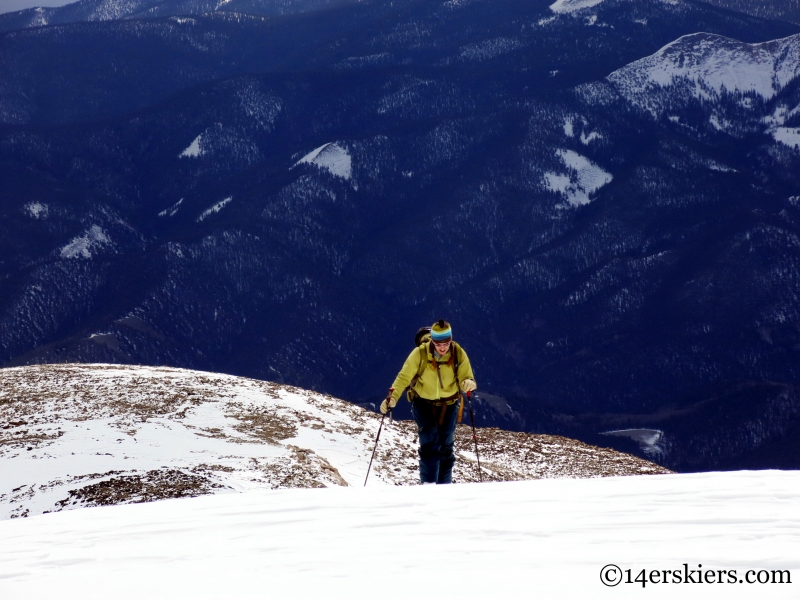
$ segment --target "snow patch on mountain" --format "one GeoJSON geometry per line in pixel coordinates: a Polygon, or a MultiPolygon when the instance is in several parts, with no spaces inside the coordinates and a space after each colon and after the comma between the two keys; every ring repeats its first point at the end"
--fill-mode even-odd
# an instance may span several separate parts
{"type": "Polygon", "coordinates": [[[182,203],[184,199],[182,198],[171,206],[158,213],[158,217],[172,217],[178,212],[179,208],[182,203]]]}
{"type": "Polygon", "coordinates": [[[451,9],[455,9],[462,8],[471,4],[478,2],[480,0],[448,0],[442,5],[445,7],[451,9]]]}
{"type": "Polygon", "coordinates": [[[105,21],[116,20],[124,17],[153,3],[152,0],[101,0],[94,5],[94,9],[87,17],[87,21],[105,21]]]}
{"type": "Polygon", "coordinates": [[[580,141],[585,145],[589,145],[592,141],[601,139],[604,137],[599,133],[594,131],[586,135],[585,132],[581,132],[580,141]]]}
{"type": "Polygon", "coordinates": [[[73,259],[82,258],[89,259],[101,248],[111,244],[111,239],[99,225],[93,225],[83,234],[74,238],[65,246],[60,251],[60,257],[67,259],[73,259]]]}
{"type": "Polygon", "coordinates": [[[194,158],[202,156],[203,152],[201,145],[203,134],[198,135],[184,151],[179,154],[179,158],[188,157],[194,158]]]}
{"type": "Polygon", "coordinates": [[[732,168],[713,160],[709,159],[704,163],[710,170],[726,173],[734,173],[738,171],[732,168]]]}
{"type": "Polygon", "coordinates": [[[563,194],[568,202],[562,208],[582,206],[591,202],[590,195],[612,181],[613,176],[585,157],[571,150],[559,149],[557,154],[568,170],[568,174],[562,174],[551,172],[545,173],[543,177],[545,186],[551,191],[563,194]]]}
{"type": "Polygon", "coordinates": [[[800,147],[800,128],[777,127],[771,133],[775,140],[788,146],[796,148],[800,147]]]}
{"type": "Polygon", "coordinates": [[[45,204],[38,202],[32,202],[27,204],[23,208],[24,212],[28,214],[31,217],[37,219],[46,219],[49,214],[49,207],[45,204]]]}
{"type": "Polygon", "coordinates": [[[595,6],[601,3],[604,0],[558,0],[548,7],[553,12],[561,14],[576,12],[583,9],[595,6]]]}
{"type": "Polygon", "coordinates": [[[768,127],[777,127],[784,126],[787,122],[800,113],[800,105],[797,106],[790,110],[788,105],[781,103],[776,106],[771,115],[765,116],[762,120],[768,127]]]}
{"type": "Polygon", "coordinates": [[[29,27],[48,26],[48,11],[43,7],[35,7],[33,15],[30,22],[29,27]]]}
{"type": "Polygon", "coordinates": [[[209,216],[219,212],[227,205],[232,201],[232,197],[228,197],[210,207],[206,210],[198,217],[197,222],[201,222],[209,216]]]}
{"type": "MultiPolygon", "coordinates": [[[[181,152],[177,157],[195,159],[215,154],[218,161],[234,161],[248,165],[258,162],[262,156],[257,143],[252,137],[251,127],[233,126],[226,126],[221,123],[216,123],[208,127],[193,140],[190,145],[181,152]]],[[[239,93],[240,106],[243,113],[255,120],[264,131],[271,131],[281,108],[280,102],[272,97],[245,87],[239,93]]]]}
{"type": "Polygon", "coordinates": [[[601,435],[616,437],[622,437],[630,439],[638,443],[647,456],[654,457],[665,453],[664,438],[664,434],[661,430],[637,428],[635,429],[625,429],[602,432],[601,435]]]}
{"type": "Polygon", "coordinates": [[[352,162],[351,157],[347,150],[338,144],[334,142],[322,145],[301,158],[292,168],[302,164],[311,164],[326,170],[335,176],[342,178],[346,180],[350,180],[352,175],[352,162]]]}
{"type": "Polygon", "coordinates": [[[654,54],[634,62],[608,75],[606,79],[631,103],[658,116],[663,109],[659,100],[667,89],[677,86],[684,87],[689,95],[702,100],[718,98],[723,92],[755,93],[765,99],[771,99],[800,74],[800,34],[759,44],[749,44],[721,36],[707,33],[697,33],[682,37],[662,48],[654,54]]]}
{"type": "Polygon", "coordinates": [[[570,137],[574,137],[574,119],[570,117],[565,120],[563,128],[566,136],[570,137]]]}

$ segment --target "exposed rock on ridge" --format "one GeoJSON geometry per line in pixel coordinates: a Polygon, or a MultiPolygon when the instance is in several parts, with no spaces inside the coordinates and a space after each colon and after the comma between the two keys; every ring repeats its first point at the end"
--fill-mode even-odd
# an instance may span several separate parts
{"type": "MultiPolygon", "coordinates": [[[[231,376],[168,368],[97,365],[47,365],[0,370],[0,516],[13,518],[78,507],[125,503],[263,488],[320,487],[363,484],[380,416],[341,400],[293,387],[231,376]]],[[[478,432],[484,480],[514,480],[559,477],[577,478],[669,472],[663,468],[634,457],[559,437],[482,429],[478,432]]],[[[417,482],[416,431],[412,422],[385,422],[369,485],[409,485],[417,482]]],[[[466,426],[458,428],[456,482],[477,481],[471,433],[466,426]]]]}

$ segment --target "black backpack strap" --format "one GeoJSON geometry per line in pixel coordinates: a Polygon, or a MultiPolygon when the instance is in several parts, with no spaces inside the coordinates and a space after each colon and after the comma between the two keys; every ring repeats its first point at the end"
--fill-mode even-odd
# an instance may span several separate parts
{"type": "Polygon", "coordinates": [[[458,373],[461,362],[461,349],[459,345],[454,341],[452,342],[454,362],[453,366],[454,372],[454,377],[459,390],[460,390],[460,384],[458,376],[458,373]]]}
{"type": "Polygon", "coordinates": [[[416,397],[416,393],[413,390],[427,366],[427,350],[426,348],[427,344],[421,344],[418,346],[419,356],[419,361],[417,373],[411,380],[407,389],[407,395],[410,401],[414,399],[411,396],[412,392],[416,397]]]}
{"type": "Polygon", "coordinates": [[[453,369],[454,367],[454,376],[456,384],[458,397],[459,397],[459,405],[457,422],[461,423],[463,415],[464,399],[461,391],[459,377],[458,373],[462,358],[461,353],[462,352],[460,346],[454,341],[451,343],[454,360],[453,369]]]}

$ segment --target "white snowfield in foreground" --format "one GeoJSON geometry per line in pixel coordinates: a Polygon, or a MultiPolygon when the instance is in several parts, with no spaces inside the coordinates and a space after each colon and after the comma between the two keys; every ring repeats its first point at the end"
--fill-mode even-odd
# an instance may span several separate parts
{"type": "Polygon", "coordinates": [[[0,598],[94,598],[576,598],[786,599],[800,597],[800,473],[763,471],[430,486],[346,488],[263,491],[70,511],[0,522],[0,598]],[[626,583],[628,568],[633,581],[644,568],[648,578],[683,578],[687,568],[694,583],[626,583]],[[791,577],[791,583],[741,584],[751,570],[750,578],[791,577]],[[600,572],[607,564],[606,577],[611,582],[623,577],[616,587],[605,587],[600,572]],[[727,583],[698,583],[698,571],[713,581],[720,577],[727,583]]]}

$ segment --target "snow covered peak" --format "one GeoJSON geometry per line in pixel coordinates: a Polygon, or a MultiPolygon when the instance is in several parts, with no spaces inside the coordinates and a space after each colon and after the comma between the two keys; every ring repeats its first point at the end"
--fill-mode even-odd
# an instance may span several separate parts
{"type": "Polygon", "coordinates": [[[753,92],[769,100],[800,74],[800,34],[760,44],[750,44],[708,33],[697,33],[682,37],[664,47],[654,54],[634,62],[610,74],[607,79],[627,99],[652,111],[652,106],[647,105],[646,96],[658,93],[661,89],[680,84],[687,84],[695,97],[705,99],[717,96],[725,89],[729,92],[753,92]]]}

